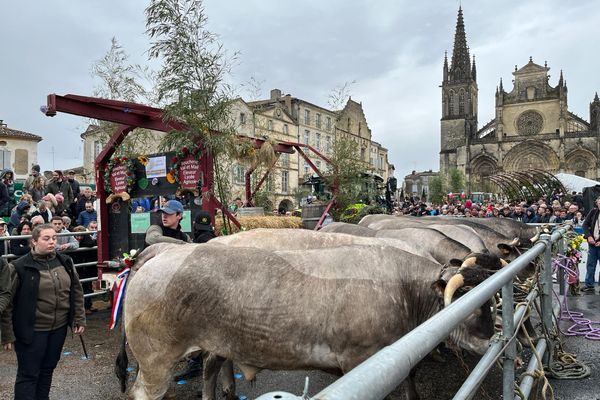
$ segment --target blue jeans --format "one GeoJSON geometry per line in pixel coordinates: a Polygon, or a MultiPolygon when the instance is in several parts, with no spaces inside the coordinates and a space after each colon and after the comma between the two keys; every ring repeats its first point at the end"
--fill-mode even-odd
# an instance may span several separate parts
{"type": "Polygon", "coordinates": [[[67,325],[63,327],[52,331],[35,331],[33,337],[32,344],[27,344],[17,341],[15,343],[15,350],[17,357],[18,365],[14,393],[14,400],[48,400],[51,384],[53,372],[57,365],[60,358],[67,331],[67,325]]]}
{"type": "Polygon", "coordinates": [[[595,273],[597,264],[600,257],[600,247],[592,246],[594,245],[589,245],[589,249],[586,266],[586,274],[585,283],[586,287],[595,287],[595,273]]]}

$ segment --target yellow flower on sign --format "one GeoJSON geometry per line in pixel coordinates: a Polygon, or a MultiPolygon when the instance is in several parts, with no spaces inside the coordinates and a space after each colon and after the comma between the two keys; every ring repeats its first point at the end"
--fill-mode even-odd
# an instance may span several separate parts
{"type": "Polygon", "coordinates": [[[138,159],[142,165],[146,166],[148,163],[149,162],[148,157],[144,156],[139,156],[138,159]]]}

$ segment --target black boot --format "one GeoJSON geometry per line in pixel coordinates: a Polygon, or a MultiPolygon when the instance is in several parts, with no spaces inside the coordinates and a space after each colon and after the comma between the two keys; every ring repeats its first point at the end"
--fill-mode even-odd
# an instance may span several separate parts
{"type": "Polygon", "coordinates": [[[174,381],[178,381],[191,378],[197,376],[199,376],[202,370],[202,366],[203,364],[201,355],[194,357],[190,357],[187,362],[186,368],[181,372],[174,376],[174,381]]]}

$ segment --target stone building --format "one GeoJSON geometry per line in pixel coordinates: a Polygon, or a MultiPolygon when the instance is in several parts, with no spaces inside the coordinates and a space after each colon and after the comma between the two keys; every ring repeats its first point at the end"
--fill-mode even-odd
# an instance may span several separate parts
{"type": "Polygon", "coordinates": [[[33,164],[38,164],[38,143],[43,140],[40,136],[26,132],[10,128],[0,119],[0,169],[9,169],[13,170],[16,181],[25,181],[33,164]]]}
{"type": "MultiPolygon", "coordinates": [[[[380,144],[372,140],[372,134],[363,111],[362,104],[349,99],[342,110],[330,110],[290,95],[283,95],[280,89],[272,89],[268,99],[248,102],[239,97],[231,102],[230,120],[239,135],[255,138],[269,138],[277,141],[302,143],[310,145],[325,156],[331,156],[335,139],[343,137],[353,139],[358,145],[357,157],[365,163],[365,171],[375,176],[384,183],[393,173],[394,167],[388,162],[388,150],[380,144]]],[[[283,208],[291,210],[298,206],[298,192],[303,183],[316,175],[305,160],[296,152],[292,154],[282,154],[263,186],[272,196],[273,205],[276,209],[283,208]]],[[[98,128],[92,125],[81,136],[84,142],[82,177],[87,182],[94,182],[94,162],[107,140],[107,134],[99,134],[98,128]]],[[[232,197],[240,197],[245,200],[245,176],[248,166],[231,159],[231,175],[232,197]]],[[[136,147],[136,152],[144,155],[158,152],[157,144],[164,133],[157,132],[154,140],[143,141],[148,147],[143,149],[136,147]]],[[[329,166],[319,157],[307,149],[305,152],[317,168],[325,173],[329,166]]],[[[258,171],[252,175],[252,179],[260,179],[263,175],[258,171]]]]}
{"type": "Polygon", "coordinates": [[[465,174],[468,191],[483,190],[487,182],[486,177],[497,173],[535,169],[541,169],[554,173],[563,172],[594,179],[600,178],[600,165],[598,156],[600,152],[600,102],[597,93],[590,104],[589,121],[568,111],[568,89],[562,70],[555,86],[550,85],[549,66],[536,64],[532,58],[521,68],[515,67],[513,74],[513,87],[505,90],[501,78],[495,96],[495,118],[478,128],[478,94],[475,58],[471,59],[466,38],[462,9],[459,7],[451,64],[445,56],[443,67],[440,172],[445,173],[452,168],[457,168],[465,174]]]}
{"type": "Polygon", "coordinates": [[[419,172],[413,170],[411,174],[404,176],[403,188],[404,196],[407,197],[420,198],[424,197],[429,200],[430,193],[429,184],[431,179],[438,176],[439,172],[435,172],[431,170],[419,172]]]}

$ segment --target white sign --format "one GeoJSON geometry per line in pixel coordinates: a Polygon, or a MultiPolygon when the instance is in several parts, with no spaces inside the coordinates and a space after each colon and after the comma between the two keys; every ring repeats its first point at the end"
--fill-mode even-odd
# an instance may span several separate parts
{"type": "Polygon", "coordinates": [[[146,177],[152,179],[150,178],[154,178],[165,177],[167,172],[166,167],[166,156],[160,156],[156,157],[151,157],[148,159],[148,163],[145,168],[146,168],[146,177]]]}

